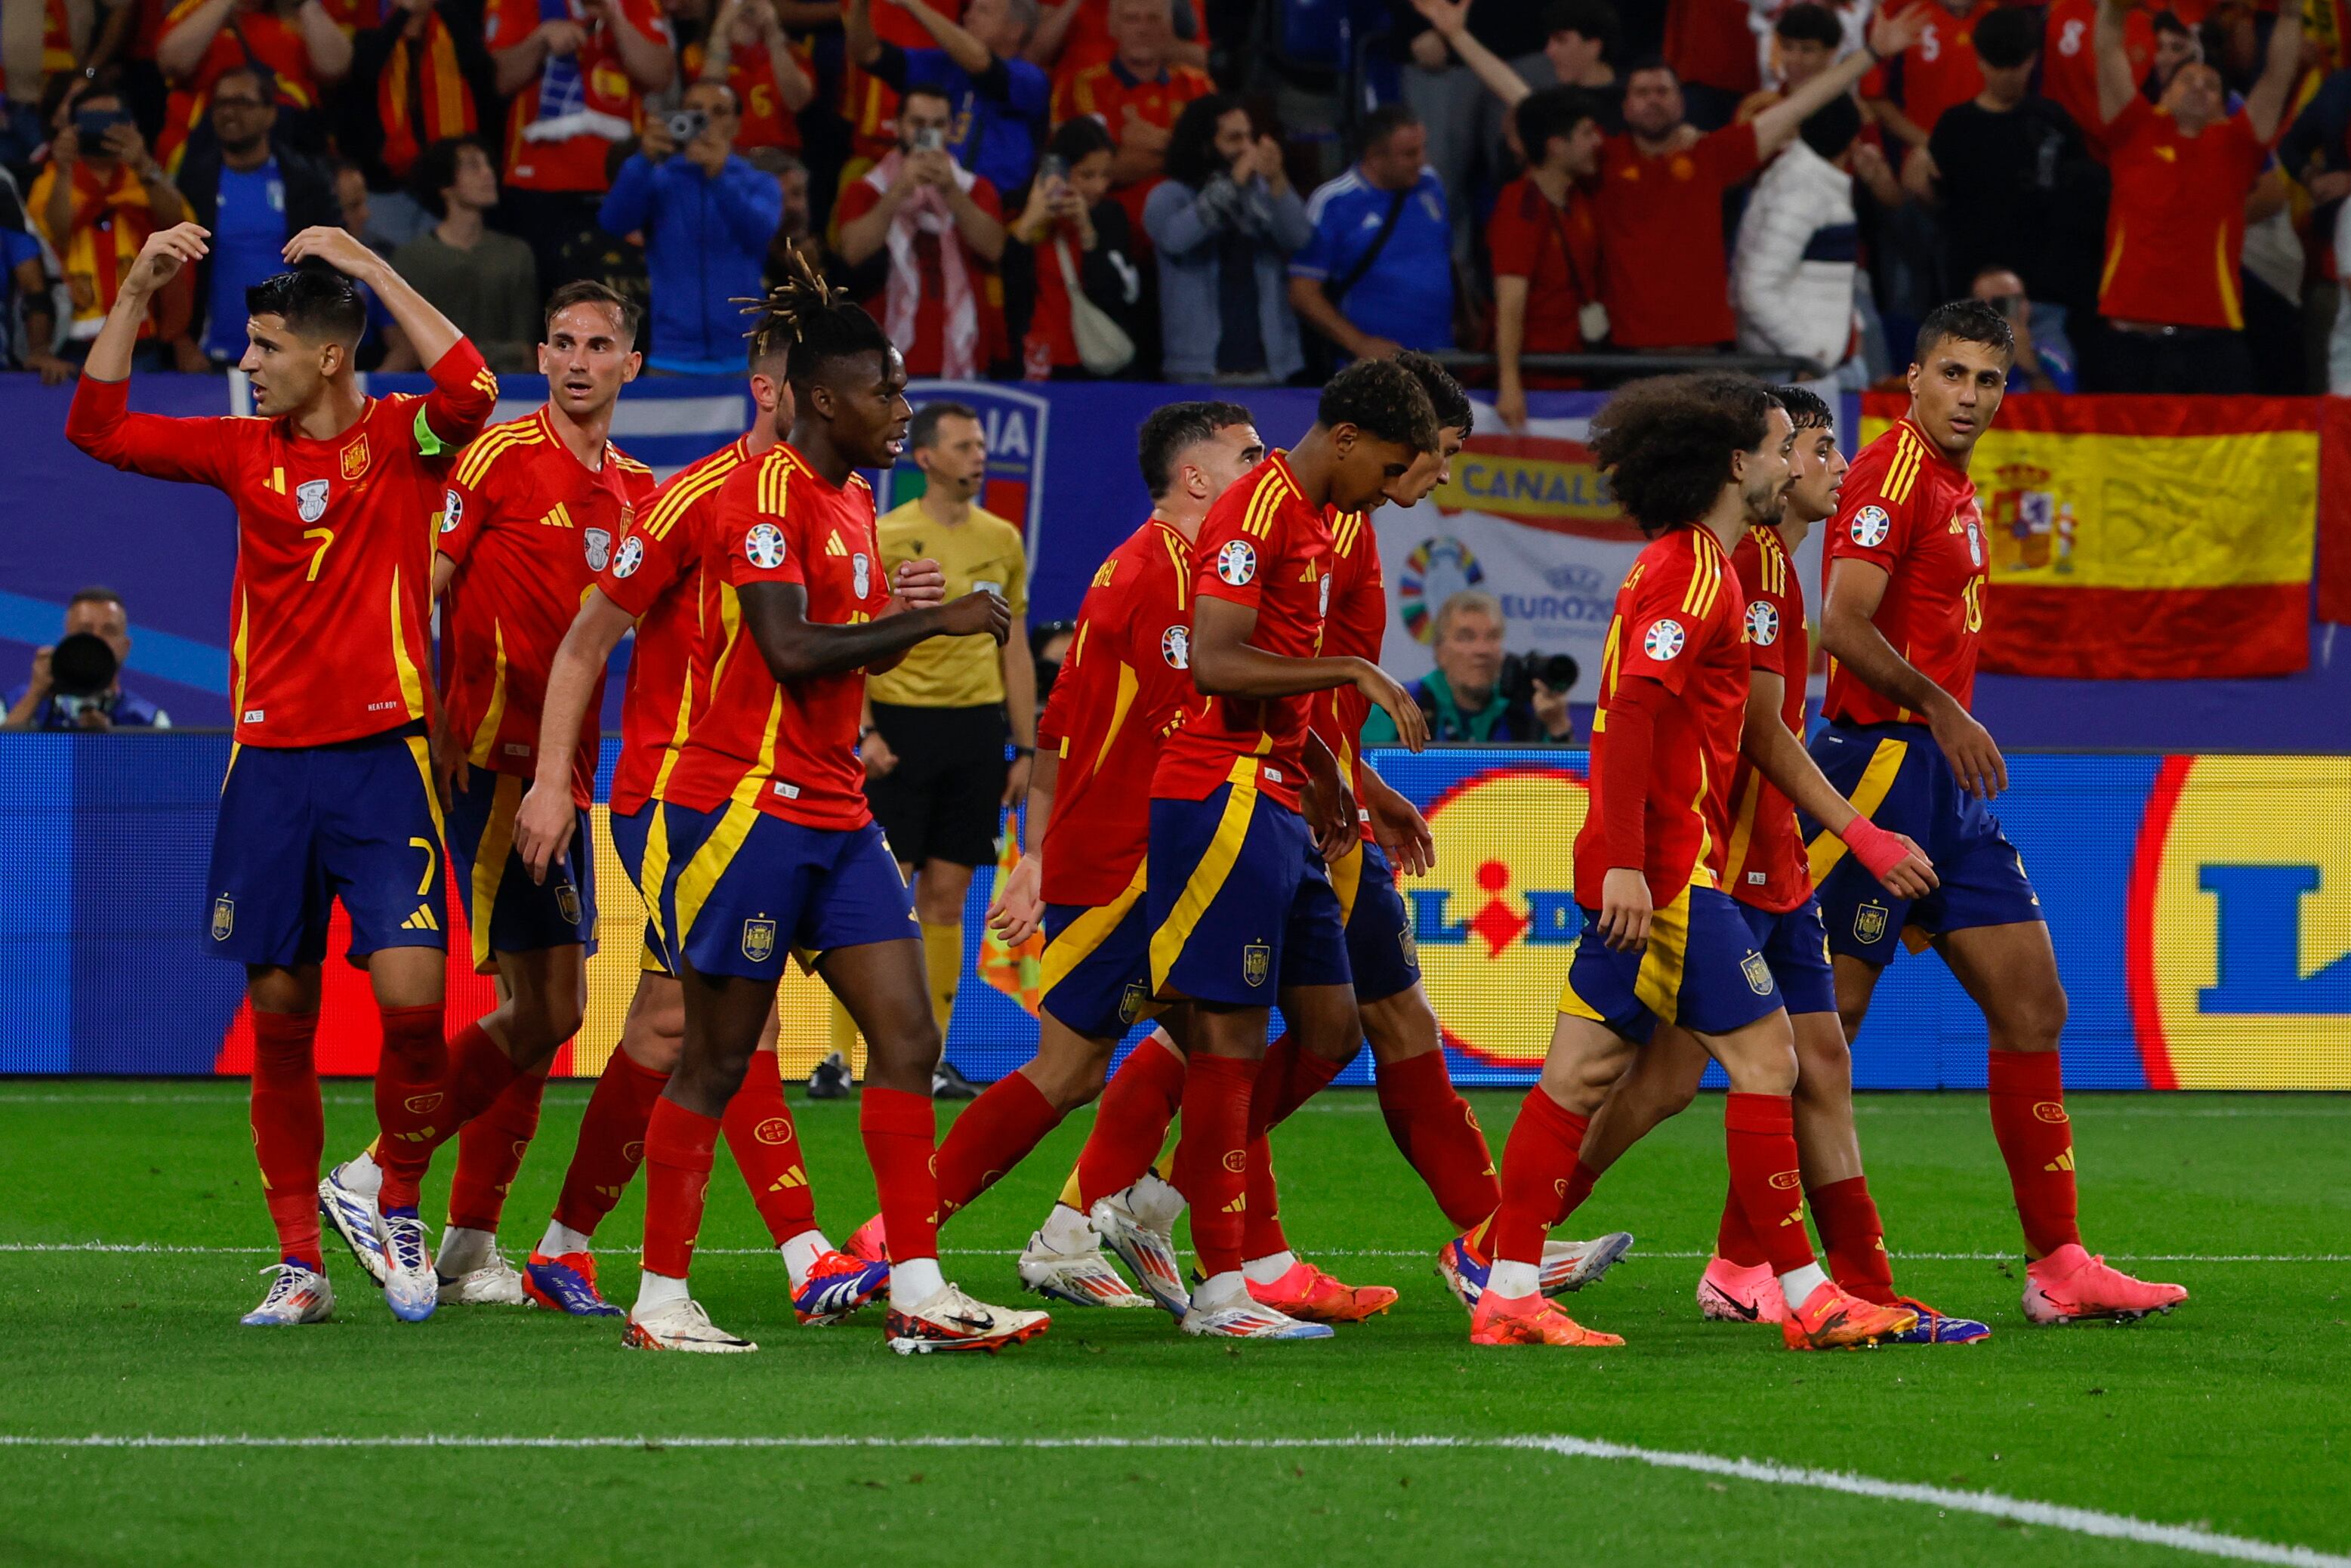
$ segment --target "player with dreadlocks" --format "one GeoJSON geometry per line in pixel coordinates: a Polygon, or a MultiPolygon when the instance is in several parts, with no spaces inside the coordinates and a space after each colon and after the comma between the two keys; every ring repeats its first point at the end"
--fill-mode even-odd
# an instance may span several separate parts
{"type": "Polygon", "coordinates": [[[684,991],[684,1049],[646,1126],[647,1212],[643,1278],[625,1342],[638,1348],[742,1353],[757,1347],[716,1327],[688,1292],[687,1275],[723,1114],[758,1044],[789,952],[803,951],[859,1025],[872,1050],[860,1121],[893,1249],[886,1335],[898,1352],[1000,1348],[1045,1331],[1047,1316],[982,1305],[943,1279],[936,1259],[935,1128],[929,1085],[941,1049],[907,888],[866,805],[856,750],[864,678],[931,636],[1009,633],[1007,602],[986,590],[943,603],[882,580],[872,493],[855,470],[893,465],[911,422],[903,358],[875,322],[804,267],[768,297],[753,349],[784,340],[792,413],[786,438],[725,478],[703,547],[704,613],[687,678],[696,698],[658,797],[643,861],[655,941],[684,991]]]}

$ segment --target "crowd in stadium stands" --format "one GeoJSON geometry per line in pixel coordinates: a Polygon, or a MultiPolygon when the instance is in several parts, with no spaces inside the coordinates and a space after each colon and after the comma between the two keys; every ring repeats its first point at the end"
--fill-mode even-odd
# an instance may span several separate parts
{"type": "MultiPolygon", "coordinates": [[[[141,362],[193,371],[232,365],[244,351],[243,296],[301,227],[340,223],[379,248],[506,371],[532,369],[541,300],[562,282],[594,277],[645,304],[653,370],[732,372],[742,361],[740,301],[802,253],[881,319],[917,375],[1317,383],[1345,360],[1409,348],[1463,353],[1514,424],[1531,388],[1596,384],[1607,371],[1560,355],[1762,353],[1861,385],[1901,370],[1909,329],[1932,303],[1972,291],[2015,325],[2020,391],[2351,392],[2351,309],[2338,310],[2351,235],[2351,0],[27,0],[0,26],[0,293],[9,365],[57,382],[72,374],[146,234],[190,218],[213,231],[212,254],[157,302],[141,362]],[[1320,55],[1309,23],[1342,11],[1352,24],[1320,55]]],[[[416,355],[379,311],[360,362],[412,370],[416,355]]]]}

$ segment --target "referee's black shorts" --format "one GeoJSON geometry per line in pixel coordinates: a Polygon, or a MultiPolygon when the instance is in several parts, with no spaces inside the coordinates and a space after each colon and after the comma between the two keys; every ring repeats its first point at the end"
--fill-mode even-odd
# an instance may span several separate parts
{"type": "Polygon", "coordinates": [[[872,704],[875,727],[898,760],[892,771],[865,784],[869,803],[900,862],[917,866],[931,859],[976,867],[992,865],[998,858],[1001,801],[1008,768],[1006,752],[1008,732],[1003,706],[926,707],[876,703],[872,704]]]}

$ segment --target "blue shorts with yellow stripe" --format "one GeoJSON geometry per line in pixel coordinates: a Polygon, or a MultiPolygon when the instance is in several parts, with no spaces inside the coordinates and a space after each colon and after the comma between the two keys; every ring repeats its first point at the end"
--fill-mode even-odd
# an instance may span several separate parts
{"type": "Polygon", "coordinates": [[[1907,930],[1917,940],[1965,928],[2042,921],[2044,916],[2017,852],[1987,804],[1962,788],[1928,727],[1918,724],[1850,725],[1832,722],[1814,737],[1809,751],[1830,782],[1877,827],[1911,836],[1931,859],[1940,885],[1926,898],[1914,902],[1894,896],[1814,821],[1799,817],[1831,950],[1881,967],[1891,961],[1907,930]]]}
{"type": "Polygon", "coordinates": [[[1397,887],[1390,862],[1377,843],[1364,839],[1358,851],[1344,855],[1328,872],[1342,910],[1353,988],[1360,1003],[1375,1002],[1398,994],[1417,984],[1421,977],[1410,916],[1397,887]]]}
{"type": "Polygon", "coordinates": [[[1117,1040],[1136,1021],[1158,1012],[1160,1005],[1151,999],[1149,910],[1144,896],[1144,877],[1142,870],[1113,903],[1098,906],[1053,903],[1045,906],[1040,1009],[1078,1034],[1091,1040],[1117,1040]]]}
{"type": "MultiPolygon", "coordinates": [[[[649,801],[632,813],[610,812],[608,820],[615,851],[632,884],[639,890],[640,897],[648,912],[653,907],[660,888],[647,888],[643,873],[649,837],[659,816],[659,804],[649,801]]],[[[655,939],[653,923],[649,916],[644,925],[640,967],[643,971],[665,975],[670,973],[655,939]]]]}
{"type": "Polygon", "coordinates": [[[588,812],[579,810],[576,830],[563,857],[549,865],[544,883],[534,882],[513,843],[517,813],[529,783],[524,778],[470,768],[467,785],[454,793],[447,821],[449,847],[471,931],[474,965],[477,973],[495,973],[495,955],[584,944],[590,956],[596,952],[591,825],[588,812]]]}
{"type": "Polygon", "coordinates": [[[644,875],[663,874],[653,921],[670,972],[683,974],[681,960],[698,974],[777,981],[792,949],[813,952],[918,937],[909,891],[877,823],[847,830],[816,829],[781,820],[747,804],[730,804],[705,813],[664,802],[661,821],[648,845],[644,875]]]}
{"type": "Polygon", "coordinates": [[[1781,991],[1786,1010],[1792,1015],[1837,1011],[1834,973],[1817,900],[1808,897],[1803,904],[1790,911],[1775,913],[1740,903],[1738,906],[1781,991]]]}
{"type": "Polygon", "coordinates": [[[423,726],[417,724],[374,736],[317,747],[235,747],[223,788],[207,877],[210,948],[220,956],[250,966],[298,967],[323,962],[333,902],[341,900],[350,917],[353,963],[379,950],[404,946],[446,947],[443,826],[423,726]]]}
{"type": "Polygon", "coordinates": [[[1155,996],[1237,1006],[1270,1005],[1281,988],[1302,986],[1352,986],[1345,926],[1338,898],[1301,813],[1259,793],[1252,778],[1223,785],[1201,801],[1155,799],[1151,804],[1148,890],[1151,976],[1155,996]]]}
{"type": "Polygon", "coordinates": [[[1724,1036],[1782,1009],[1780,988],[1740,905],[1716,888],[1687,885],[1674,899],[1655,908],[1646,947],[1638,952],[1618,952],[1608,947],[1598,928],[1598,911],[1583,908],[1583,925],[1558,1010],[1597,1022],[1635,1044],[1646,1044],[1659,1022],[1674,1023],[1698,1034],[1724,1036]]]}

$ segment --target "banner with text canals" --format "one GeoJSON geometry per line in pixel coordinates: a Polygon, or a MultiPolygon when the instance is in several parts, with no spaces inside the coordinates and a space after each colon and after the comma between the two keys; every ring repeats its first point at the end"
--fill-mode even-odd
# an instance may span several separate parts
{"type": "MultiPolygon", "coordinates": [[[[1992,568],[1981,664],[1999,673],[2097,679],[2235,677],[2292,674],[2308,664],[2308,607],[2319,504],[2319,403],[2312,399],[2020,396],[2007,401],[1975,451],[1971,469],[1990,538],[1992,568]]],[[[1864,400],[1863,440],[1880,436],[1907,406],[1900,395],[1872,394],[1864,400]]]]}

